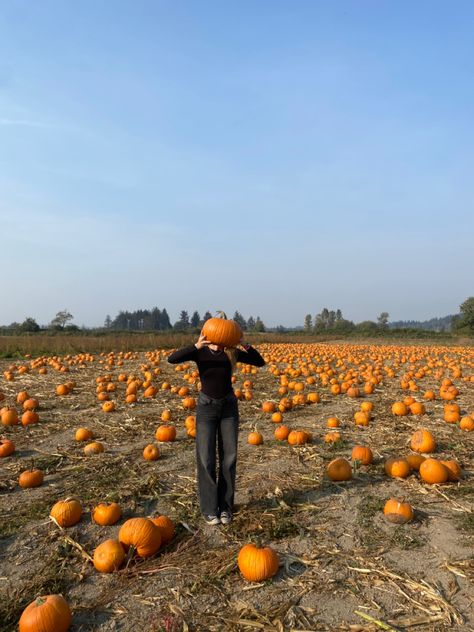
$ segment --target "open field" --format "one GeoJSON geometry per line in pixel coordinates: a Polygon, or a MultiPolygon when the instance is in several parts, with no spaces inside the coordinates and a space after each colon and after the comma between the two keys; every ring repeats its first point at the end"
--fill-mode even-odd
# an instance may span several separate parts
{"type": "Polygon", "coordinates": [[[235,388],[243,392],[246,379],[254,383],[241,401],[236,515],[230,526],[209,527],[201,521],[195,490],[194,439],[186,434],[184,421],[189,414],[177,389],[186,385],[195,398],[199,389],[192,364],[181,371],[166,362],[167,350],[116,352],[0,361],[0,390],[6,397],[0,405],[22,407],[15,401],[20,390],[39,400],[39,423],[2,427],[3,436],[15,442],[16,452],[0,461],[0,630],[15,630],[22,610],[39,594],[62,593],[73,608],[73,632],[125,630],[150,632],[207,631],[365,631],[383,629],[423,631],[474,631],[474,432],[463,432],[458,424],[443,421],[445,401],[440,396],[441,380],[450,379],[458,390],[455,399],[463,416],[474,413],[474,351],[473,347],[388,344],[281,344],[262,342],[258,348],[268,362],[262,369],[237,368],[235,388]],[[125,568],[110,574],[98,574],[90,561],[96,546],[105,539],[115,537],[127,517],[167,514],[177,526],[174,539],[149,560],[131,560],[125,568]],[[458,460],[464,472],[460,481],[436,485],[424,484],[416,471],[405,478],[390,478],[383,470],[387,457],[410,455],[410,436],[421,427],[431,430],[437,441],[436,458],[458,460]],[[254,584],[244,581],[235,563],[240,546],[255,539],[273,547],[280,557],[280,569],[273,579],[254,584]],[[350,457],[355,444],[371,446],[375,459],[373,465],[356,465],[352,480],[336,483],[328,479],[325,468],[334,457],[350,457]],[[293,406],[282,413],[284,425],[313,433],[309,443],[296,447],[274,438],[275,423],[262,410],[263,401],[279,403],[286,398],[293,406]],[[47,518],[53,503],[70,495],[81,500],[84,510],[80,523],[63,530],[47,518]],[[170,410],[177,430],[177,441],[159,444],[161,455],[157,461],[144,461],[143,446],[152,443],[164,409],[170,410]],[[410,502],[415,511],[414,520],[402,526],[388,523],[381,510],[390,496],[410,502]],[[102,501],[121,503],[123,516],[117,525],[101,527],[91,521],[91,507],[102,501]],[[105,447],[104,453],[85,457],[82,443],[74,440],[75,429],[86,426],[105,447]],[[147,380],[159,390],[150,398],[139,387],[137,403],[125,404],[125,390],[132,379],[147,380]],[[19,474],[32,464],[46,473],[42,486],[23,490],[18,484],[19,474]],[[394,416],[391,405],[410,396],[425,405],[425,413],[394,416]],[[104,412],[96,390],[101,385],[113,384],[108,393],[116,408],[112,413],[104,412]],[[326,444],[327,418],[338,417],[341,441],[326,444]],[[374,403],[368,426],[355,425],[354,414],[367,401],[374,403]],[[359,397],[330,392],[335,383],[345,390],[358,383],[359,397]],[[248,445],[247,436],[256,426],[263,436],[263,445],[248,445]],[[63,397],[55,394],[57,385],[73,381],[73,390],[63,397]],[[320,402],[307,403],[307,393],[318,393],[320,402]],[[429,389],[436,395],[434,400],[423,399],[429,389]],[[372,384],[373,393],[364,392],[365,384],[372,384]]]}

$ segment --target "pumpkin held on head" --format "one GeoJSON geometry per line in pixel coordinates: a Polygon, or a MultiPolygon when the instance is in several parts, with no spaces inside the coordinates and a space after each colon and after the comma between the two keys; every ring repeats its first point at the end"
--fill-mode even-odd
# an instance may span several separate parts
{"type": "Polygon", "coordinates": [[[205,322],[201,333],[212,343],[224,347],[234,347],[238,344],[242,337],[243,333],[239,325],[233,320],[227,319],[227,318],[224,312],[218,312],[221,317],[214,317],[209,319],[205,322]]]}

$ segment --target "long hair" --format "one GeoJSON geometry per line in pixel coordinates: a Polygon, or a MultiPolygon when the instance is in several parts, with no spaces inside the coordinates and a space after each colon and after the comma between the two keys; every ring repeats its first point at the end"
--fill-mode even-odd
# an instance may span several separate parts
{"type": "Polygon", "coordinates": [[[233,373],[236,367],[238,351],[237,349],[233,347],[228,347],[230,348],[225,348],[224,351],[228,357],[231,364],[232,371],[233,373]]]}

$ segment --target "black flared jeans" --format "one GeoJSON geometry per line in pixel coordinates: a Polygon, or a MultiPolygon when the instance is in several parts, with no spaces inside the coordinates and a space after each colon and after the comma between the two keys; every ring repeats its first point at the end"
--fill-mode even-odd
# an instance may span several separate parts
{"type": "Polygon", "coordinates": [[[220,511],[233,511],[235,487],[238,434],[239,421],[238,401],[233,391],[226,396],[220,399],[211,398],[202,392],[199,393],[196,415],[196,449],[198,493],[201,512],[206,515],[219,515],[220,511]],[[216,468],[216,444],[218,456],[218,468],[216,468]]]}

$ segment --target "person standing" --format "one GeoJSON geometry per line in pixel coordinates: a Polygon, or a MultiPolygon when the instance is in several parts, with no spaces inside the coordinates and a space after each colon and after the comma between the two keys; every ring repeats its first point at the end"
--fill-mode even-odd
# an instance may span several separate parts
{"type": "Polygon", "coordinates": [[[243,349],[225,347],[211,343],[201,332],[198,340],[195,344],[177,350],[168,357],[168,362],[175,364],[187,361],[195,361],[198,367],[201,385],[196,412],[196,452],[198,493],[201,512],[207,524],[213,525],[230,523],[232,519],[235,488],[239,418],[238,401],[232,387],[232,374],[237,362],[260,367],[265,366],[265,361],[258,351],[241,340],[238,345],[243,349]],[[216,443],[219,461],[216,469],[216,443]]]}

